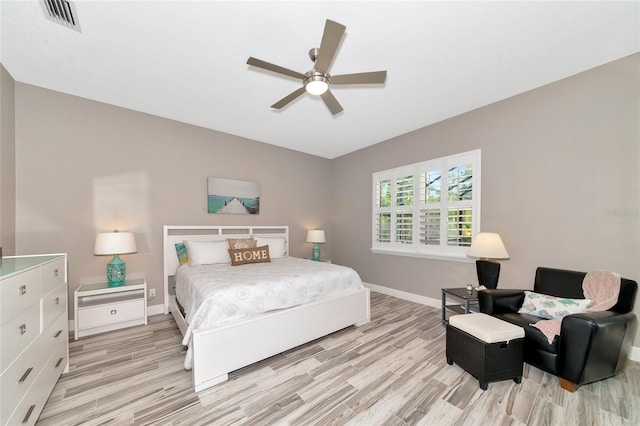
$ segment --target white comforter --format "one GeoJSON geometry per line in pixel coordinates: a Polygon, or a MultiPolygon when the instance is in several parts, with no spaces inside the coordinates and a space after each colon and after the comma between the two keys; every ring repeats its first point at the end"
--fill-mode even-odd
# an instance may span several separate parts
{"type": "Polygon", "coordinates": [[[360,277],[353,269],[324,262],[318,262],[292,257],[275,258],[269,263],[262,263],[233,266],[229,264],[221,264],[190,266],[184,265],[178,268],[176,275],[176,296],[185,311],[188,328],[182,343],[189,346],[185,362],[185,368],[190,369],[192,365],[192,355],[190,345],[192,331],[204,328],[210,328],[232,321],[257,315],[269,311],[286,308],[306,303],[348,289],[355,289],[363,287],[360,277]]]}

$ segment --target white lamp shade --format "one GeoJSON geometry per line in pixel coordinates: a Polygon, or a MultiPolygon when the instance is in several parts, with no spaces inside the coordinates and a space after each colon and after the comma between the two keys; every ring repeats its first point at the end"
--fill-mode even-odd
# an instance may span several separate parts
{"type": "Polygon", "coordinates": [[[137,251],[134,234],[129,232],[116,232],[104,233],[98,234],[96,238],[94,252],[95,255],[109,255],[133,253],[137,251]]]}
{"type": "Polygon", "coordinates": [[[309,230],[307,234],[307,238],[306,240],[307,242],[316,243],[325,243],[325,234],[324,230],[309,230]]]}
{"type": "Polygon", "coordinates": [[[467,256],[470,257],[486,259],[508,259],[509,255],[500,237],[497,233],[482,232],[477,234],[473,239],[472,244],[467,252],[467,256]]]}

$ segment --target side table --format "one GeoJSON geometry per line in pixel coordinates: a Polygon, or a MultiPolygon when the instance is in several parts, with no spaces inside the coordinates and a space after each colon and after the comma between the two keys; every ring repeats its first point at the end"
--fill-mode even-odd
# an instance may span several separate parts
{"type": "Polygon", "coordinates": [[[103,332],[115,330],[136,325],[147,325],[147,285],[145,279],[125,280],[124,286],[110,287],[106,282],[81,285],[74,293],[75,325],[75,340],[81,337],[103,332]]]}
{"type": "Polygon", "coordinates": [[[448,288],[446,289],[442,289],[442,324],[444,325],[447,323],[446,314],[447,309],[460,314],[467,314],[471,312],[471,306],[478,306],[478,295],[477,290],[473,289],[470,293],[466,288],[448,288]],[[457,303],[447,304],[447,297],[457,299],[457,303]]]}

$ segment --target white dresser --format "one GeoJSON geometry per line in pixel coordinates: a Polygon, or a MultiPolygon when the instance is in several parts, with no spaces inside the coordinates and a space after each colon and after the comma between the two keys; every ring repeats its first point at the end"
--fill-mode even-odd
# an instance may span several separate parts
{"type": "Polygon", "coordinates": [[[42,410],[60,375],[68,370],[68,328],[67,301],[66,254],[50,255],[3,257],[0,269],[0,401],[0,424],[5,425],[34,424],[42,410]]]}

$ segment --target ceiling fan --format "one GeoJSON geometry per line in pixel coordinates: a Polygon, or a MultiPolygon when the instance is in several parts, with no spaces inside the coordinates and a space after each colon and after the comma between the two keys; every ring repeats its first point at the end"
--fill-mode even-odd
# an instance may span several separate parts
{"type": "Polygon", "coordinates": [[[312,69],[304,74],[252,57],[247,60],[247,64],[302,80],[303,86],[270,106],[279,110],[306,92],[312,95],[320,96],[334,116],[344,110],[329,89],[330,85],[365,84],[383,84],[386,79],[386,71],[380,71],[338,75],[332,76],[328,72],[339,44],[346,30],[346,26],[330,20],[326,20],[324,31],[321,42],[320,48],[313,48],[309,51],[309,55],[314,65],[312,69]]]}

